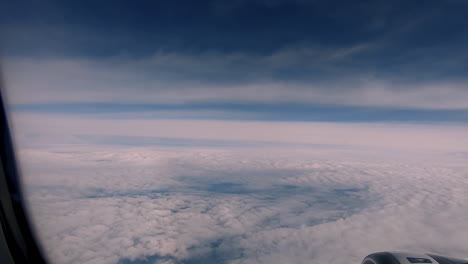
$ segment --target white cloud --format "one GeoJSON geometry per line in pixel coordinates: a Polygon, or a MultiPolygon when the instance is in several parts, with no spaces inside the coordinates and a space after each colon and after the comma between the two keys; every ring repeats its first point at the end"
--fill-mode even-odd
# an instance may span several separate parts
{"type": "Polygon", "coordinates": [[[250,56],[242,53],[226,54],[211,52],[194,55],[185,55],[169,53],[158,53],[142,59],[132,59],[120,57],[99,60],[83,59],[59,59],[5,58],[3,64],[6,85],[11,103],[95,102],[173,103],[215,102],[226,101],[242,102],[335,104],[341,105],[402,107],[421,109],[468,109],[468,85],[464,80],[412,81],[411,76],[404,75],[381,77],[370,70],[349,69],[345,71],[340,68],[340,61],[373,45],[364,43],[359,45],[334,49],[293,47],[284,49],[265,56],[250,56]],[[295,68],[306,72],[284,79],[280,78],[282,70],[290,72],[295,68]]]}
{"type": "Polygon", "coordinates": [[[37,229],[47,251],[54,263],[174,263],[358,263],[368,253],[381,250],[411,250],[468,256],[466,235],[462,230],[468,230],[467,205],[468,170],[465,157],[441,155],[410,158],[413,152],[400,156],[397,151],[391,155],[375,150],[297,149],[250,149],[162,148],[68,147],[60,149],[25,149],[20,152],[25,184],[37,229]]]}
{"type": "Polygon", "coordinates": [[[367,147],[395,149],[451,151],[460,152],[468,149],[468,127],[464,125],[421,125],[390,123],[337,123],[315,122],[281,122],[196,120],[132,119],[117,120],[107,117],[90,118],[89,116],[71,115],[25,114],[15,112],[11,118],[16,138],[20,145],[43,145],[73,142],[87,144],[75,136],[80,135],[119,136],[131,136],[175,138],[214,140],[229,140],[290,143],[299,144],[325,144],[349,147],[367,147]]]}

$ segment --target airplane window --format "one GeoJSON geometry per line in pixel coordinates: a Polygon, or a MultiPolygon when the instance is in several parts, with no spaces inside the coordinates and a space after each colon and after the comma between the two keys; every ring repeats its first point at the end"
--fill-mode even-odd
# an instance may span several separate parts
{"type": "MultiPolygon", "coordinates": [[[[106,1],[4,0],[0,13],[2,94],[6,105],[27,213],[44,255],[50,263],[138,264],[143,263],[359,263],[372,252],[420,252],[460,258],[468,257],[468,99],[468,3],[464,1],[350,1],[294,0],[106,1]]],[[[409,255],[414,261],[433,260],[425,255],[409,255]]]]}

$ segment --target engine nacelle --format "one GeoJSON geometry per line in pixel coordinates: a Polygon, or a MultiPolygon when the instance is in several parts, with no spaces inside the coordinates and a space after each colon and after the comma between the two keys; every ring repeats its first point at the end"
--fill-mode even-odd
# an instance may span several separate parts
{"type": "Polygon", "coordinates": [[[415,253],[407,252],[379,252],[368,255],[362,262],[362,264],[409,264],[422,263],[445,264],[468,264],[468,260],[454,258],[432,254],[415,253]]]}

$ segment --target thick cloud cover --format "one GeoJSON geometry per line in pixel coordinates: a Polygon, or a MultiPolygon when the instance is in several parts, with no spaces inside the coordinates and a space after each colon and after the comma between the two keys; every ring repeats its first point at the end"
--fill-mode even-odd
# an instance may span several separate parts
{"type": "Polygon", "coordinates": [[[243,148],[150,148],[82,147],[59,149],[23,149],[19,154],[23,167],[24,181],[36,227],[45,249],[53,263],[358,263],[368,253],[380,250],[412,250],[466,257],[468,240],[464,230],[468,230],[468,169],[464,153],[442,153],[413,157],[413,153],[408,152],[393,156],[379,150],[348,149],[265,147],[243,148]]]}
{"type": "Polygon", "coordinates": [[[414,250],[468,257],[468,239],[462,230],[468,230],[467,162],[468,136],[468,38],[467,1],[367,1],[250,0],[148,1],[8,1],[0,11],[1,67],[13,130],[19,152],[29,204],[44,248],[54,263],[357,263],[368,253],[380,250],[414,250]]]}

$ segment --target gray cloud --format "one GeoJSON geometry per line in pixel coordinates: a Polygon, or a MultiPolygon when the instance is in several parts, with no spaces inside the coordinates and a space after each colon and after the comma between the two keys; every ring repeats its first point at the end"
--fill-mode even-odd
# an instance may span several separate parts
{"type": "Polygon", "coordinates": [[[424,6],[404,1],[357,3],[346,1],[295,1],[271,0],[249,1],[234,1],[163,2],[138,5],[122,3],[113,5],[80,3],[12,3],[10,8],[3,10],[1,30],[5,37],[5,56],[3,62],[12,103],[85,102],[146,102],[155,103],[228,102],[261,102],[300,103],[442,109],[466,109],[468,100],[466,64],[468,56],[465,46],[468,39],[464,16],[467,5],[461,1],[429,1],[424,6]]]}
{"type": "MultiPolygon", "coordinates": [[[[388,76],[354,65],[352,70],[339,68],[345,64],[348,57],[372,48],[372,44],[365,43],[357,46],[330,49],[302,47],[284,49],[267,56],[253,56],[241,53],[225,54],[211,52],[195,55],[184,55],[173,53],[158,53],[143,59],[114,58],[97,61],[85,59],[7,59],[4,64],[7,92],[11,103],[97,102],[134,103],[176,103],[221,102],[280,103],[299,103],[412,108],[435,109],[466,109],[468,100],[467,82],[462,79],[434,79],[420,78],[414,79],[411,72],[388,76]]],[[[456,60],[450,60],[451,64],[456,64],[456,60]]],[[[443,62],[439,62],[439,67],[443,67],[443,62]]]]}

